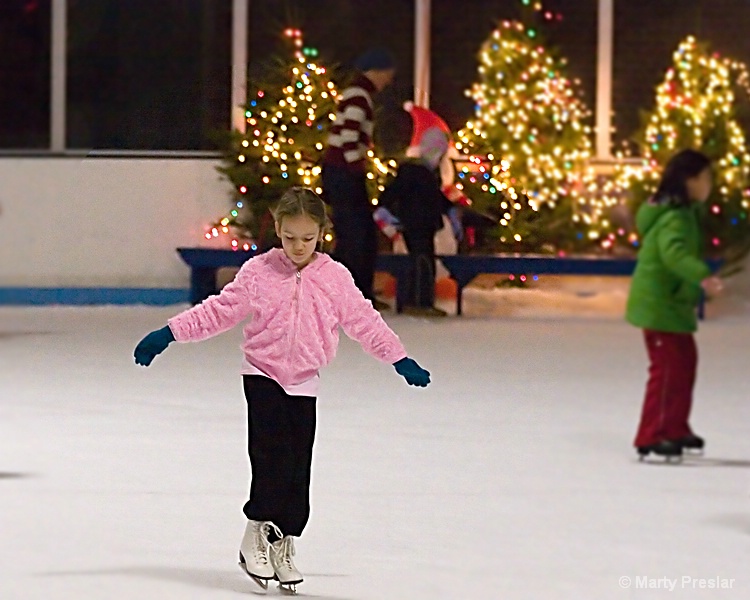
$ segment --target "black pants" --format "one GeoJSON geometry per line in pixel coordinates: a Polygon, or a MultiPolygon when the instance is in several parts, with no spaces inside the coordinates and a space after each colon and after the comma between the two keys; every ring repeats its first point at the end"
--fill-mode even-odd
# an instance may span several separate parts
{"type": "Polygon", "coordinates": [[[322,172],[322,181],[325,201],[332,207],[332,219],[336,240],[333,258],[345,265],[350,271],[357,286],[366,298],[374,301],[373,284],[377,251],[377,231],[372,215],[372,207],[368,196],[365,173],[353,172],[344,167],[325,165],[322,172]]]}
{"type": "MultiPolygon", "coordinates": [[[[248,406],[248,449],[252,474],[249,501],[244,505],[243,512],[248,519],[259,521],[272,521],[284,535],[300,536],[308,522],[310,511],[309,491],[310,487],[312,455],[316,424],[316,397],[289,396],[277,382],[264,376],[243,375],[244,390],[248,406]]],[[[276,537],[272,532],[270,540],[275,541],[276,537]]]]}
{"type": "Polygon", "coordinates": [[[435,261],[434,232],[426,231],[413,232],[409,231],[403,231],[404,239],[411,258],[411,266],[408,281],[408,287],[405,298],[408,305],[422,307],[433,307],[435,298],[435,261]]]}

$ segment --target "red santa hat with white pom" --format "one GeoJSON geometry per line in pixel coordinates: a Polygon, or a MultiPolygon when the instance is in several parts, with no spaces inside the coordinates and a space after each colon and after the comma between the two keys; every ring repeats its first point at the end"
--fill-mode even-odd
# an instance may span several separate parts
{"type": "Polygon", "coordinates": [[[406,101],[403,106],[405,111],[411,115],[413,122],[413,130],[410,144],[406,152],[407,156],[414,158],[420,157],[422,153],[422,144],[425,133],[439,131],[444,133],[448,140],[448,147],[440,163],[440,172],[443,191],[453,202],[466,205],[471,203],[468,199],[455,185],[456,172],[454,167],[453,160],[458,159],[460,156],[453,142],[450,128],[442,118],[433,111],[426,108],[417,106],[412,101],[406,101]]]}
{"type": "Polygon", "coordinates": [[[412,101],[406,101],[403,106],[405,111],[410,113],[414,125],[409,150],[414,149],[418,151],[422,137],[427,130],[434,128],[441,130],[450,138],[451,131],[445,121],[434,112],[425,108],[416,106],[412,101]]]}

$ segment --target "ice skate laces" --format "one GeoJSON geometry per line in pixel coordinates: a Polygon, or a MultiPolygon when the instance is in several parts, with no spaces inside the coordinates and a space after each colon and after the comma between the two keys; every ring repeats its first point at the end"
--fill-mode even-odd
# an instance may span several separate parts
{"type": "Polygon", "coordinates": [[[273,523],[268,521],[258,523],[255,538],[255,549],[256,561],[262,564],[268,564],[268,550],[271,545],[268,538],[271,528],[279,538],[283,537],[282,533],[278,527],[273,523]]]}
{"type": "Polygon", "coordinates": [[[283,565],[290,570],[296,570],[291,557],[295,555],[295,549],[292,536],[287,536],[282,539],[276,551],[283,565]]]}

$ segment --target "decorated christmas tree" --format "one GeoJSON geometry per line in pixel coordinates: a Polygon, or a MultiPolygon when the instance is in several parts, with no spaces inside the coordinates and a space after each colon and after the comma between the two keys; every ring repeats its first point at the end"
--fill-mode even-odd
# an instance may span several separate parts
{"type": "MultiPolygon", "coordinates": [[[[277,59],[275,64],[267,68],[262,82],[250,81],[248,85],[248,103],[245,108],[246,132],[233,131],[229,134],[223,163],[218,169],[232,185],[232,207],[229,213],[210,225],[204,236],[210,240],[225,237],[233,249],[265,249],[276,243],[275,234],[270,208],[290,186],[301,185],[322,193],[320,185],[321,173],[320,160],[323,153],[330,123],[335,119],[337,92],[330,70],[317,62],[318,50],[304,46],[301,30],[289,28],[283,33],[288,43],[288,57],[277,59]]],[[[393,160],[381,160],[374,148],[368,154],[368,189],[374,205],[386,179],[397,165],[393,160]]],[[[326,235],[326,242],[334,241],[335,231],[326,235]]]]}
{"type": "Polygon", "coordinates": [[[274,68],[268,69],[263,82],[249,82],[248,103],[246,107],[246,133],[235,131],[231,133],[223,164],[218,169],[232,184],[234,192],[231,212],[212,225],[205,235],[209,239],[227,235],[233,248],[266,248],[275,242],[273,223],[269,209],[291,185],[303,185],[321,191],[319,187],[320,169],[318,165],[324,146],[327,129],[335,114],[336,89],[326,68],[316,64],[317,50],[304,47],[302,35],[298,29],[287,29],[284,34],[289,43],[288,59],[280,59],[274,68]]]}
{"type": "Polygon", "coordinates": [[[707,248],[710,253],[731,259],[746,247],[750,225],[748,217],[750,206],[750,162],[744,133],[736,118],[737,90],[746,97],[747,73],[744,65],[710,51],[707,45],[698,43],[692,36],[685,39],[673,54],[673,63],[656,91],[655,107],[644,116],[644,127],[637,139],[643,161],[643,165],[621,168],[621,182],[629,191],[633,212],[654,193],[664,166],[671,156],[681,149],[690,148],[703,152],[713,160],[715,188],[709,202],[707,220],[707,248]]]}
{"type": "Polygon", "coordinates": [[[594,187],[593,177],[586,168],[591,152],[590,127],[587,123],[590,114],[580,97],[577,86],[565,76],[565,62],[544,47],[537,22],[541,18],[555,20],[558,16],[544,11],[541,4],[523,0],[528,12],[523,21],[503,21],[492,33],[479,52],[479,80],[469,92],[475,103],[475,116],[458,135],[457,147],[468,158],[458,174],[478,209],[495,213],[499,220],[497,235],[501,249],[531,251],[561,251],[584,248],[598,242],[610,226],[603,206],[592,202],[588,189],[594,187]]]}

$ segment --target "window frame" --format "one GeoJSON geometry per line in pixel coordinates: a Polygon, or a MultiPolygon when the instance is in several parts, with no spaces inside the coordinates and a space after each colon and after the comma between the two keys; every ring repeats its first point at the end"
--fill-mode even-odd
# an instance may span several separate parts
{"type": "MultiPolygon", "coordinates": [[[[219,151],[197,150],[88,150],[70,149],[66,147],[66,134],[67,28],[68,0],[51,0],[51,30],[50,91],[49,138],[50,142],[48,148],[20,149],[0,149],[0,157],[73,157],[174,158],[213,158],[220,155],[219,151]]],[[[244,131],[245,123],[243,106],[246,102],[246,82],[248,70],[248,58],[249,0],[232,0],[231,17],[231,37],[230,118],[227,126],[244,131]]]]}

